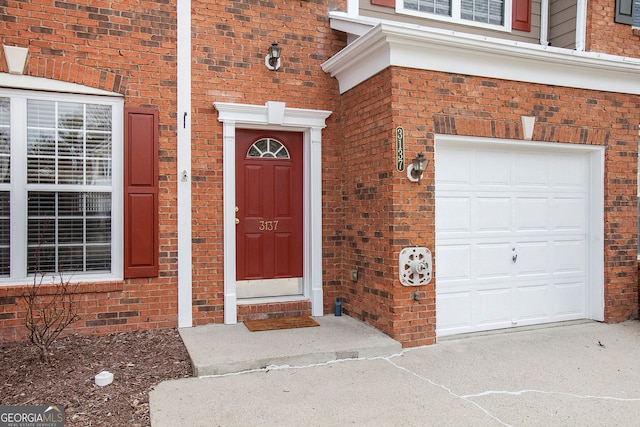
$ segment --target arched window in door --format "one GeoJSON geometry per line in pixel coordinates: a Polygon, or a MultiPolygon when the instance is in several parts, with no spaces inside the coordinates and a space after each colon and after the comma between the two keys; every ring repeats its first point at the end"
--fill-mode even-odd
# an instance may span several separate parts
{"type": "Polygon", "coordinates": [[[268,158],[289,159],[290,157],[289,153],[285,146],[280,142],[271,138],[264,138],[255,142],[249,149],[247,153],[247,157],[252,158],[268,158]]]}

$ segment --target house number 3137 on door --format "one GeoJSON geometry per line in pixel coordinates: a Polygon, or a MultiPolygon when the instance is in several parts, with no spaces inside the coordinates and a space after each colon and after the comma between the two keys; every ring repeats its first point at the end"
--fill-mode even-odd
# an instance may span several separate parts
{"type": "Polygon", "coordinates": [[[278,227],[278,220],[275,220],[271,221],[260,221],[259,231],[276,231],[278,227]]]}

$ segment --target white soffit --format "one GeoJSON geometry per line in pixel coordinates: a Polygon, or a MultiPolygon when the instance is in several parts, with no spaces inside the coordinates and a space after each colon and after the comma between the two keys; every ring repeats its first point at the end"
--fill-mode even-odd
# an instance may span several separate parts
{"type": "Polygon", "coordinates": [[[404,67],[550,85],[580,88],[601,91],[640,94],[640,59],[571,50],[437,29],[408,24],[386,21],[378,21],[374,24],[373,20],[351,17],[339,12],[330,12],[332,28],[341,30],[352,29],[360,33],[367,24],[371,28],[322,65],[322,69],[338,79],[341,94],[390,66],[404,67]]]}

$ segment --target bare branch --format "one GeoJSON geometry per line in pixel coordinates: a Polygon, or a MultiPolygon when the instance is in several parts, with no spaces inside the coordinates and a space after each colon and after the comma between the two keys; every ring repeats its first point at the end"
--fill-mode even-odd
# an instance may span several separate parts
{"type": "Polygon", "coordinates": [[[25,325],[28,331],[29,340],[41,351],[41,360],[48,362],[50,358],[50,347],[67,326],[80,319],[76,302],[76,296],[77,284],[71,284],[70,279],[65,281],[61,273],[59,281],[54,281],[51,286],[43,285],[45,273],[35,273],[33,285],[27,287],[22,296],[26,304],[26,312],[25,325]]]}

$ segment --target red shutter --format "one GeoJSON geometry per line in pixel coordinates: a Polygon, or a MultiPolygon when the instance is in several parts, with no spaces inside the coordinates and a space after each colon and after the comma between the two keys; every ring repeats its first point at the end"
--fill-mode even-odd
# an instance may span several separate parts
{"type": "Polygon", "coordinates": [[[386,7],[395,8],[395,0],[371,0],[371,4],[373,5],[377,5],[386,7]]]}
{"type": "Polygon", "coordinates": [[[124,278],[157,277],[159,268],[158,252],[158,110],[146,108],[125,108],[124,171],[125,200],[124,205],[124,278]]]}
{"type": "Polygon", "coordinates": [[[527,31],[527,32],[531,31],[531,16],[532,0],[513,0],[512,23],[512,29],[515,30],[527,31]]]}

